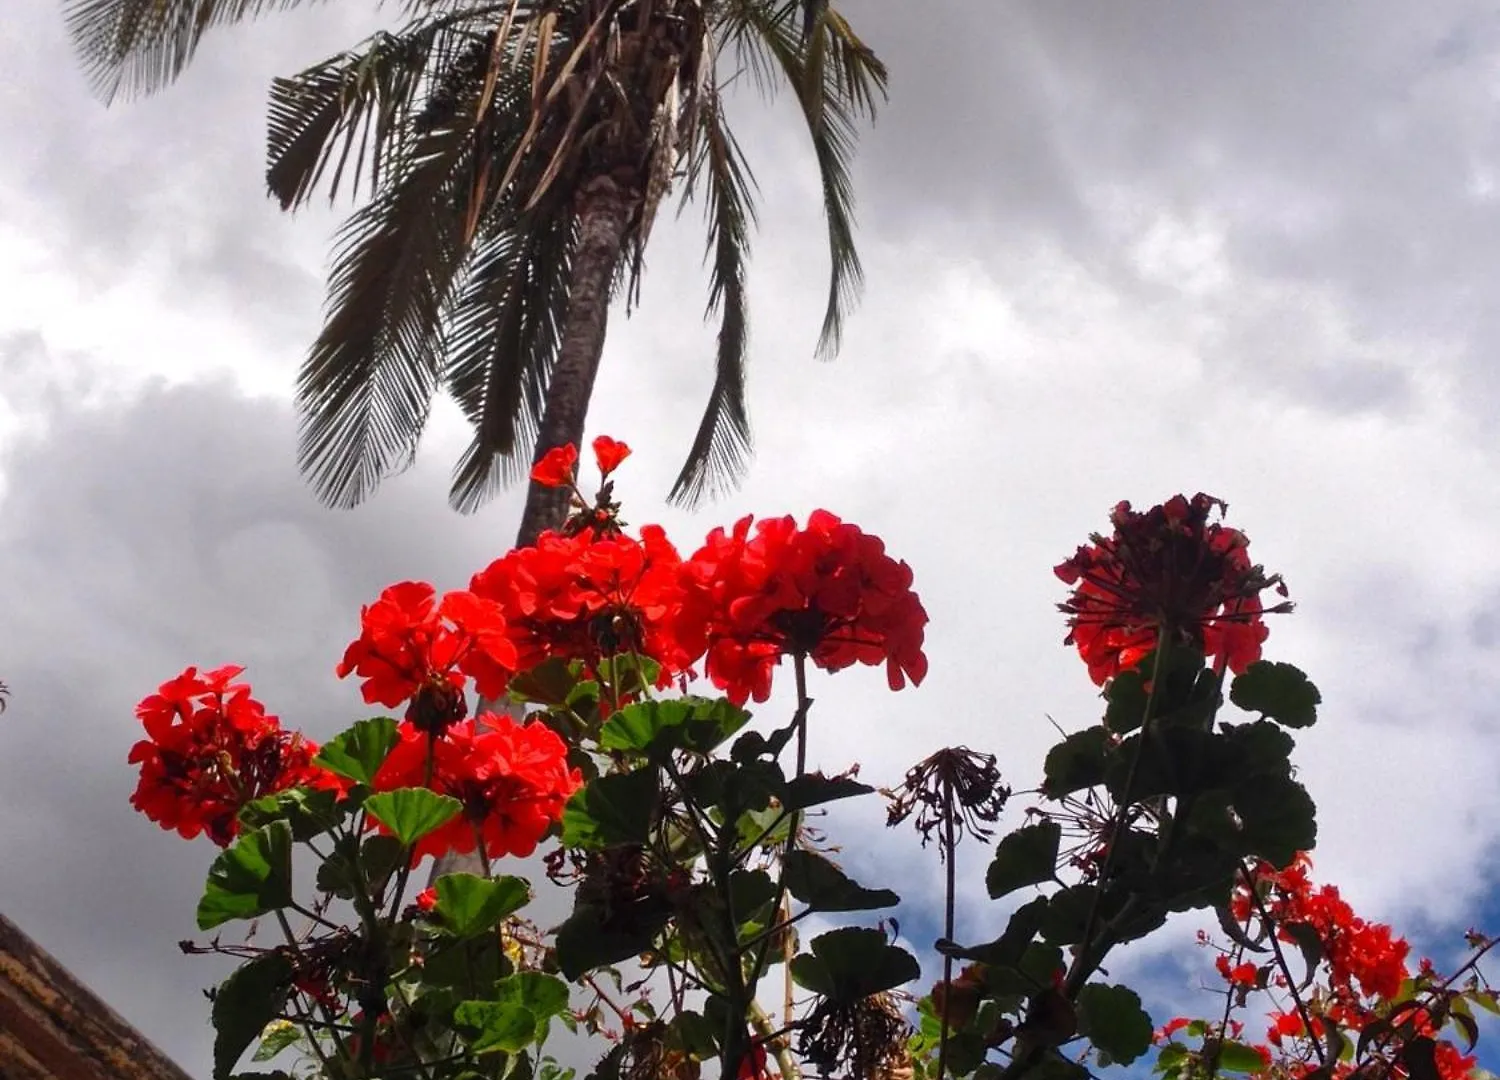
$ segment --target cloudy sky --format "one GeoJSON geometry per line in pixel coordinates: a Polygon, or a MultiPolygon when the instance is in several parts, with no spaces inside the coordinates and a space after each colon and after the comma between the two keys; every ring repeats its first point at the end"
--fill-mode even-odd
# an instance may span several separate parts
{"type": "MultiPolygon", "coordinates": [[[[1092,687],[1062,640],[1053,567],[1124,497],[1146,505],[1178,491],[1219,494],[1267,567],[1285,573],[1300,611],[1276,622],[1267,653],[1307,668],[1328,703],[1297,757],[1321,810],[1317,868],[1364,910],[1445,951],[1472,922],[1500,923],[1492,866],[1500,843],[1500,445],[1491,425],[1500,405],[1500,14],[1479,3],[1142,3],[849,0],[844,9],[891,67],[892,99],[860,155],[861,239],[869,286],[837,362],[812,359],[825,275],[812,162],[786,102],[737,110],[765,200],[753,274],[752,396],[759,456],[742,491],[692,515],[663,506],[711,377],[697,216],[657,229],[641,309],[615,321],[589,426],[637,446],[620,482],[633,521],[662,520],[686,549],[719,521],[826,506],[876,532],[913,565],[930,614],[931,676],[921,690],[889,695],[879,673],[850,673],[816,686],[814,762],[884,783],[945,742],[992,750],[1017,788],[1032,786],[1055,722],[1073,730],[1096,719],[1092,687]]],[[[441,413],[415,467],[353,513],[321,509],[295,472],[289,392],[300,357],[318,329],[332,212],[283,217],[261,194],[264,87],[381,25],[375,9],[334,4],[212,37],[177,88],[106,111],[77,74],[53,0],[13,0],[0,55],[0,674],[14,691],[0,733],[0,908],[195,1073],[207,1073],[209,963],[178,955],[213,848],[163,834],[128,810],[134,701],[188,664],[242,663],[270,709],[321,739],[359,715],[357,694],[331,677],[364,600],[403,577],[454,587],[506,548],[520,512],[516,493],[465,519],[446,510],[447,473],[466,440],[452,409],[441,413]]],[[[914,841],[883,841],[874,805],[836,822],[854,868],[909,879],[907,930],[933,909],[914,841]]],[[[987,941],[1004,919],[971,888],[960,937],[987,941]]],[[[1195,986],[1203,957],[1153,969],[1162,1000],[1195,986]]]]}

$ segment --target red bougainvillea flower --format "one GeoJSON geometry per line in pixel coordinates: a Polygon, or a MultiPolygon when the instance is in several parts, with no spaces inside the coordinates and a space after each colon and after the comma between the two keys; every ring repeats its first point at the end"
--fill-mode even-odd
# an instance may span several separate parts
{"type": "Polygon", "coordinates": [[[541,485],[551,487],[571,487],[574,482],[574,474],[578,458],[577,448],[570,443],[550,450],[533,467],[529,478],[541,485]]]}
{"type": "Polygon", "coordinates": [[[136,710],[148,737],[133,745],[128,762],[140,765],[140,777],[131,805],[164,828],[190,839],[204,832],[219,846],[227,846],[239,832],[238,812],[250,801],[297,785],[335,783],[332,777],[311,763],[318,747],[298,734],[282,730],[278,720],[251,696],[250,685],[233,681],[244,668],[230,665],[201,674],[192,666],[139,703],[136,710]]]}
{"type": "MultiPolygon", "coordinates": [[[[1296,943],[1291,927],[1311,928],[1321,942],[1332,991],[1347,1001],[1356,1002],[1362,998],[1387,1000],[1395,998],[1409,973],[1406,962],[1411,950],[1409,943],[1395,934],[1389,926],[1359,918],[1335,885],[1314,886],[1310,878],[1311,859],[1303,852],[1286,868],[1278,870],[1263,862],[1254,871],[1257,888],[1264,893],[1263,903],[1284,942],[1296,943]]],[[[1231,913],[1243,922],[1258,913],[1242,879],[1231,899],[1231,913]]]]}
{"type": "Polygon", "coordinates": [[[602,658],[628,652],[640,653],[661,663],[663,685],[694,660],[674,637],[674,614],[682,604],[681,558],[660,527],[643,526],[639,540],[623,534],[601,536],[587,529],[573,535],[545,532],[533,547],[512,550],[473,578],[469,590],[502,610],[520,670],[527,670],[551,656],[580,661],[591,671],[602,658]]]}
{"type": "Polygon", "coordinates": [[[886,665],[889,684],[894,690],[923,679],[928,665],[922,649],[927,615],[912,587],[911,567],[886,555],[882,541],[824,510],[815,510],[800,530],[791,516],[761,520],[751,532],[751,517],[742,518],[731,531],[715,528],[703,546],[682,567],[687,587],[679,634],[686,652],[706,651],[706,673],[736,704],[769,696],[772,669],[784,655],[805,655],[824,670],[835,671],[856,663],[886,665]]]}
{"type": "Polygon", "coordinates": [[[602,434],[593,441],[592,446],[601,475],[606,478],[631,454],[629,445],[602,434]]]}
{"type": "Polygon", "coordinates": [[[480,694],[489,698],[501,696],[516,668],[516,648],[507,635],[503,612],[491,602],[467,592],[450,592],[438,604],[433,586],[420,582],[403,582],[386,588],[377,601],[361,610],[361,636],[349,645],[336,673],[341,678],[355,673],[364,680],[360,689],[366,702],[395,707],[410,700],[407,718],[423,729],[437,732],[465,715],[467,707],[463,695],[466,676],[474,678],[480,694]]]}
{"type": "Polygon", "coordinates": [[[416,858],[472,851],[482,837],[487,857],[529,856],[554,821],[559,821],[565,801],[581,785],[581,774],[567,765],[565,744],[558,735],[538,721],[522,725],[503,715],[488,714],[452,725],[442,739],[434,739],[408,723],[401,726],[400,739],[373,780],[376,791],[425,786],[458,799],[465,809],[459,816],[420,840],[413,851],[416,858]],[[426,785],[429,746],[433,755],[431,779],[426,785]]]}
{"type": "Polygon", "coordinates": [[[1113,533],[1107,537],[1097,534],[1054,571],[1074,592],[1059,608],[1070,617],[1067,643],[1076,645],[1094,681],[1101,685],[1120,671],[1132,669],[1153,651],[1163,629],[1238,673],[1258,658],[1267,633],[1262,614],[1292,610],[1288,601],[1264,608],[1259,594],[1269,587],[1284,597],[1287,591],[1279,575],[1270,575],[1249,560],[1247,539],[1240,531],[1209,520],[1216,509],[1221,517],[1227,504],[1202,492],[1189,499],[1180,495],[1145,512],[1135,512],[1127,501],[1119,503],[1111,514],[1113,533]]]}

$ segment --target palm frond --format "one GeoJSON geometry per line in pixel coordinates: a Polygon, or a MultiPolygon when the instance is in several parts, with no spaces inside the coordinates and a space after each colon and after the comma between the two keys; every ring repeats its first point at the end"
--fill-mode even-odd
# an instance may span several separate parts
{"type": "Polygon", "coordinates": [[[175,80],[193,56],[205,31],[213,26],[240,22],[272,11],[293,8],[316,0],[64,0],[64,18],[85,72],[94,91],[107,103],[123,93],[128,96],[152,93],[175,80]]]}
{"type": "Polygon", "coordinates": [[[669,495],[671,502],[691,506],[731,486],[743,475],[751,453],[752,442],[745,388],[748,317],[745,270],[755,218],[752,176],[738,144],[724,120],[718,94],[707,94],[700,103],[700,126],[689,161],[683,202],[691,199],[699,182],[703,183],[707,205],[707,257],[711,258],[710,291],[706,316],[720,314],[715,380],[691,449],[669,495]]]}
{"type": "Polygon", "coordinates": [[[361,49],[341,53],[294,76],[273,80],[268,111],[267,186],[285,210],[304,204],[333,164],[328,190],[330,201],[337,199],[351,154],[356,153],[350,193],[356,198],[362,177],[374,190],[387,156],[407,139],[419,104],[422,112],[445,116],[450,112],[454,85],[465,86],[481,71],[489,48],[484,32],[486,19],[510,6],[497,4],[469,8],[445,17],[412,24],[394,34],[382,32],[371,36],[361,49]]]}
{"type": "Polygon", "coordinates": [[[370,204],[355,213],[344,227],[329,284],[330,313],[299,375],[299,463],[323,501],[346,508],[360,502],[386,476],[409,464],[426,421],[439,378],[443,346],[441,313],[463,261],[454,191],[472,160],[474,140],[468,126],[459,123],[417,139],[402,170],[370,204]]]}
{"type": "Polygon", "coordinates": [[[858,296],[864,273],[854,241],[853,190],[850,168],[857,139],[857,120],[863,115],[873,116],[876,98],[885,96],[886,69],[836,12],[824,7],[806,39],[794,15],[796,0],[776,5],[760,0],[736,0],[725,8],[724,24],[729,37],[750,51],[761,50],[792,88],[807,124],[820,174],[831,258],[828,302],[817,348],[818,355],[829,358],[840,349],[843,320],[858,296]]]}
{"type": "Polygon", "coordinates": [[[575,236],[571,216],[563,212],[532,213],[509,219],[499,234],[482,244],[462,294],[454,304],[449,316],[447,385],[474,428],[474,437],[454,471],[449,503],[461,513],[473,512],[504,485],[525,475],[543,409],[546,384],[557,352],[566,309],[575,236]]]}

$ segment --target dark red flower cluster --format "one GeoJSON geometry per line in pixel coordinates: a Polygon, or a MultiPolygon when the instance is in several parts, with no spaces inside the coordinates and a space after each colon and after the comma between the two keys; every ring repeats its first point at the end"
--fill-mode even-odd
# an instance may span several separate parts
{"type": "Polygon", "coordinates": [[[401,725],[400,739],[373,780],[376,791],[425,786],[461,801],[463,813],[417,842],[413,857],[474,851],[481,838],[488,858],[530,855],[552,824],[560,818],[564,804],[581,783],[581,773],[567,766],[567,749],[560,737],[540,722],[519,724],[504,715],[484,714],[477,719],[452,724],[441,737],[433,737],[410,724],[401,725]]]}
{"type": "Polygon", "coordinates": [[[134,745],[127,760],[140,766],[140,778],[130,803],[153,821],[190,839],[204,832],[219,846],[227,846],[239,832],[238,813],[250,801],[300,784],[335,784],[335,779],[311,763],[318,747],[297,734],[282,730],[277,717],[267,714],[262,704],[251,697],[250,685],[234,681],[244,668],[229,665],[201,674],[192,666],[140,702],[135,710],[148,736],[134,745]]]}
{"type": "Polygon", "coordinates": [[[1286,596],[1283,580],[1249,561],[1247,539],[1240,531],[1209,520],[1216,510],[1221,517],[1227,506],[1220,500],[1201,493],[1189,499],[1180,495],[1143,513],[1132,510],[1128,502],[1120,502],[1111,514],[1112,536],[1095,535],[1071,557],[1056,567],[1056,575],[1074,591],[1059,608],[1070,617],[1067,643],[1076,645],[1097,685],[1134,666],[1154,650],[1161,632],[1200,649],[1237,673],[1259,658],[1267,633],[1262,614],[1291,610],[1286,601],[1264,608],[1260,594],[1269,587],[1286,596]]]}
{"type": "Polygon", "coordinates": [[[892,690],[923,681],[928,665],[922,649],[928,617],[912,587],[911,567],[886,555],[883,542],[825,510],[815,510],[801,529],[790,516],[763,520],[741,519],[732,530],[714,529],[703,547],[683,565],[686,594],[678,633],[690,652],[706,651],[706,673],[735,703],[768,698],[773,667],[786,655],[803,655],[825,670],[836,671],[856,663],[885,665],[892,690]]]}
{"type": "Polygon", "coordinates": [[[364,679],[361,689],[365,701],[394,708],[409,700],[407,718],[422,728],[439,731],[447,724],[463,717],[466,707],[463,697],[466,676],[474,678],[482,696],[500,697],[516,668],[517,650],[507,633],[504,615],[494,603],[468,592],[450,592],[438,604],[433,586],[419,582],[403,582],[386,588],[376,602],[361,609],[361,636],[349,645],[336,673],[341,678],[353,673],[364,679]]]}

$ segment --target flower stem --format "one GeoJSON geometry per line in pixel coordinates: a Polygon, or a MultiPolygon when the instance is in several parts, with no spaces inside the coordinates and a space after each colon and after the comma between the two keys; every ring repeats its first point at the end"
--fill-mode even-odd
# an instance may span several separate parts
{"type": "MultiPolygon", "coordinates": [[[[943,821],[942,853],[946,870],[945,892],[944,940],[951,942],[954,938],[956,881],[955,863],[956,841],[954,826],[953,789],[951,776],[945,774],[942,778],[943,821]]],[[[944,1006],[940,1016],[940,1034],[937,1065],[937,1080],[944,1080],[950,1031],[949,1006],[952,984],[952,956],[945,951],[943,959],[944,1006]]]]}

